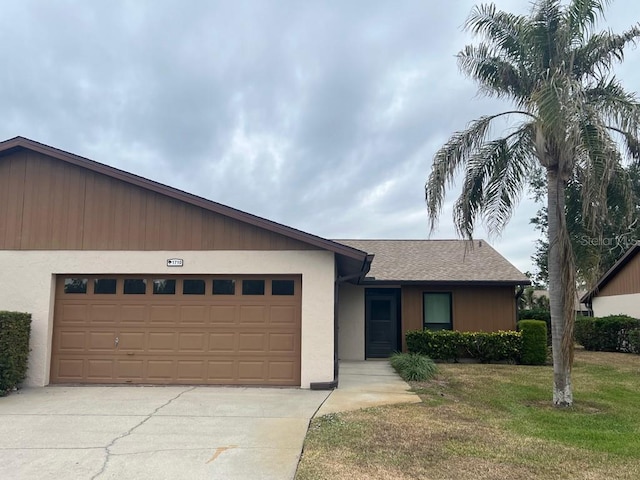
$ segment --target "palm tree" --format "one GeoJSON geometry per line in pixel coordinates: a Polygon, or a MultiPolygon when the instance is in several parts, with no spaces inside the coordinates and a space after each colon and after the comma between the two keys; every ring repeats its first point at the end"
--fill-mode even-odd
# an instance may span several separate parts
{"type": "Polygon", "coordinates": [[[546,172],[549,252],[549,294],[551,315],[554,374],[553,403],[557,406],[572,406],[571,368],[573,360],[573,336],[575,285],[574,259],[565,216],[565,188],[570,179],[582,185],[583,213],[590,230],[596,234],[607,213],[607,187],[613,183],[622,183],[626,192],[632,191],[622,167],[625,158],[638,158],[640,107],[634,94],[627,93],[612,73],[613,63],[623,60],[623,49],[630,43],[635,44],[640,35],[640,25],[634,26],[622,34],[595,31],[596,24],[609,2],[605,0],[572,0],[564,6],[560,0],[536,0],[527,16],[498,11],[493,4],[475,6],[464,28],[483,40],[479,45],[467,45],[458,55],[460,70],[478,83],[482,94],[511,101],[513,109],[500,113],[484,116],[471,122],[464,131],[456,132],[435,155],[425,191],[432,232],[442,209],[447,187],[454,182],[459,172],[464,174],[462,193],[454,205],[453,217],[458,234],[465,238],[472,238],[475,223],[481,219],[492,234],[499,234],[509,220],[520,195],[535,171],[541,169],[546,172]],[[499,138],[491,137],[490,126],[505,120],[512,122],[514,127],[499,138]]]}

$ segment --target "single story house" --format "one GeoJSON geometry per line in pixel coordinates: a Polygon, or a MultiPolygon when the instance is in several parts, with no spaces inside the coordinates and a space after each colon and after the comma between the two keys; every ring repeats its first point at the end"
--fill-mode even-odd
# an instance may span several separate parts
{"type": "Polygon", "coordinates": [[[351,283],[341,284],[339,292],[339,354],[341,359],[358,360],[385,356],[404,347],[404,338],[407,331],[429,328],[434,330],[451,329],[462,331],[495,331],[516,329],[517,286],[528,285],[529,279],[484,241],[440,240],[336,240],[341,243],[375,255],[368,274],[356,284],[351,283]]]}
{"type": "Polygon", "coordinates": [[[383,357],[401,348],[404,331],[415,329],[497,330],[514,328],[516,315],[516,286],[528,284],[528,279],[484,241],[401,241],[327,240],[19,136],[0,144],[0,309],[29,312],[33,315],[28,385],[41,386],[57,383],[88,384],[204,384],[286,386],[329,389],[337,384],[338,360],[383,357]]]}
{"type": "Polygon", "coordinates": [[[583,295],[581,299],[593,312],[593,316],[598,317],[620,314],[625,314],[635,318],[640,318],[640,242],[637,242],[601,277],[593,288],[583,295]]]}

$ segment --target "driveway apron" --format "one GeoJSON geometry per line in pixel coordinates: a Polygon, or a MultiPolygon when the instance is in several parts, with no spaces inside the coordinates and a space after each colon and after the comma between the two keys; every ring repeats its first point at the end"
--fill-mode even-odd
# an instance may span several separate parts
{"type": "Polygon", "coordinates": [[[0,399],[0,424],[4,433],[0,436],[0,479],[77,479],[81,480],[106,479],[248,479],[290,479],[294,477],[309,421],[330,392],[293,389],[258,388],[192,387],[169,386],[165,387],[132,386],[120,387],[101,386],[97,387],[53,387],[26,389],[0,399]]]}

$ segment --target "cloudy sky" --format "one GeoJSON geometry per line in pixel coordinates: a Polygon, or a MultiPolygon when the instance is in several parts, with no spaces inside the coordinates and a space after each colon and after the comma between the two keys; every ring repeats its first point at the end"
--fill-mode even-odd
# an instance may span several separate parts
{"type": "MultiPolygon", "coordinates": [[[[397,0],[327,1],[273,0],[90,0],[3,0],[0,16],[0,138],[24,136],[327,238],[425,238],[429,236],[423,190],[433,155],[451,134],[479,115],[499,111],[505,106],[477,96],[474,84],[460,75],[454,56],[471,38],[460,29],[475,1],[397,0]]],[[[521,270],[530,270],[536,232],[528,225],[537,208],[525,195],[507,230],[496,239],[480,228],[475,236],[487,239],[521,270]]],[[[619,0],[608,10],[606,27],[619,31],[640,20],[640,5],[634,0],[619,0]]],[[[640,91],[640,53],[629,49],[625,66],[617,70],[629,90],[640,91]]],[[[455,238],[450,207],[456,195],[454,188],[433,238],[455,238]]],[[[519,13],[528,12],[528,0],[501,0],[497,6],[519,13]]]]}

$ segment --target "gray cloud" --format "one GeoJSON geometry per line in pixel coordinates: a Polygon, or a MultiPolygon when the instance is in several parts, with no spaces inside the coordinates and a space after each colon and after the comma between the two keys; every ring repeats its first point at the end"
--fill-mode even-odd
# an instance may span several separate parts
{"type": "MultiPolygon", "coordinates": [[[[429,234],[422,192],[433,154],[450,135],[476,116],[504,108],[499,102],[477,97],[475,86],[459,74],[454,56],[471,39],[460,29],[474,2],[375,1],[319,2],[241,0],[237,1],[140,1],[110,0],[46,2],[34,0],[4,1],[0,29],[0,109],[3,113],[0,137],[25,136],[298,228],[326,237],[425,238],[429,234]]],[[[537,207],[525,199],[502,236],[492,242],[522,270],[528,269],[536,235],[527,223],[537,207]]],[[[608,18],[615,29],[625,28],[631,13],[640,10],[631,0],[615,3],[608,18]]],[[[629,89],[637,89],[638,76],[631,65],[638,52],[631,52],[623,73],[629,89]]],[[[449,208],[444,211],[435,237],[454,237],[449,208]]],[[[500,7],[525,12],[527,7],[522,1],[502,0],[500,7]]],[[[454,201],[455,188],[446,204],[454,201]]],[[[476,235],[488,236],[482,228],[476,235]]]]}

